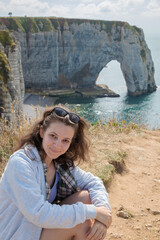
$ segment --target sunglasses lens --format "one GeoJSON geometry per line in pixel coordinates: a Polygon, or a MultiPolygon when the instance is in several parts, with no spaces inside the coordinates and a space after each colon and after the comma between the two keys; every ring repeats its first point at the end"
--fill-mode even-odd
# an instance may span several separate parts
{"type": "Polygon", "coordinates": [[[69,114],[70,120],[74,123],[78,123],[80,119],[81,118],[77,115],[72,113],[69,114]]]}
{"type": "Polygon", "coordinates": [[[69,113],[64,110],[64,109],[56,107],[55,106],[54,111],[57,115],[61,117],[64,117],[69,113]]]}
{"type": "Polygon", "coordinates": [[[61,117],[65,117],[68,113],[69,117],[70,121],[71,121],[76,124],[79,122],[80,118],[79,116],[73,113],[70,113],[63,109],[58,107],[55,107],[53,111],[59,116],[61,117]]]}

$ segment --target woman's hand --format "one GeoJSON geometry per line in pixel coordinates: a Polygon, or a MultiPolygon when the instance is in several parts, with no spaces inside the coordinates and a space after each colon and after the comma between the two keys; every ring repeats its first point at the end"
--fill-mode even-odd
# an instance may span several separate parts
{"type": "Polygon", "coordinates": [[[103,240],[105,238],[107,231],[107,227],[103,224],[100,222],[96,220],[95,220],[93,225],[90,230],[86,235],[86,240],[103,240]]]}
{"type": "Polygon", "coordinates": [[[97,220],[103,224],[104,224],[108,229],[111,224],[112,220],[111,211],[107,208],[103,206],[101,207],[96,207],[97,214],[96,216],[96,220],[97,220]]]}

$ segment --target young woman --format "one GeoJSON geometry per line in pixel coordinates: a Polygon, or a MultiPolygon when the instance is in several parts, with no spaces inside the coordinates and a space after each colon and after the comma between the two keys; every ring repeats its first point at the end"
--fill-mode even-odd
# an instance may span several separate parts
{"type": "Polygon", "coordinates": [[[86,173],[73,163],[77,160],[87,160],[88,144],[85,133],[87,126],[86,121],[66,108],[57,106],[45,111],[41,120],[35,123],[28,134],[21,139],[16,150],[10,158],[0,181],[0,239],[7,240],[90,240],[101,240],[105,238],[107,230],[111,223],[111,214],[108,195],[101,180],[90,173],[86,173]]]}

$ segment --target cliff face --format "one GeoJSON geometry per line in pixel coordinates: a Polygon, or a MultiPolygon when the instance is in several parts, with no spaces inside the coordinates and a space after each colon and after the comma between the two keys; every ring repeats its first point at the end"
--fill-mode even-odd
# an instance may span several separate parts
{"type": "Polygon", "coordinates": [[[21,52],[20,43],[16,41],[15,37],[7,31],[5,30],[1,30],[0,33],[0,108],[0,115],[4,115],[2,116],[9,120],[14,120],[14,119],[19,112],[22,106],[24,94],[24,82],[22,70],[21,57],[21,52]]]}
{"type": "Polygon", "coordinates": [[[156,86],[154,78],[154,67],[150,52],[145,41],[143,31],[136,27],[132,27],[128,24],[124,22],[90,21],[82,20],[60,19],[48,19],[51,23],[52,28],[48,32],[44,31],[44,23],[37,23],[36,26],[40,28],[35,32],[31,31],[27,32],[17,31],[15,33],[17,38],[21,45],[22,53],[22,63],[26,89],[38,89],[72,88],[73,89],[82,88],[95,85],[97,78],[102,69],[112,60],[117,60],[120,64],[127,87],[129,95],[140,95],[147,92],[151,92],[155,90],[156,86]]]}
{"type": "MultiPolygon", "coordinates": [[[[104,67],[112,60],[117,60],[120,64],[123,75],[126,82],[129,95],[140,95],[147,92],[152,92],[156,90],[156,86],[154,78],[154,67],[150,51],[145,41],[143,31],[135,26],[131,26],[127,23],[123,22],[86,20],[74,19],[50,18],[25,18],[0,18],[0,24],[10,30],[17,39],[17,49],[21,48],[22,64],[25,83],[25,88],[33,91],[37,89],[41,90],[58,89],[75,89],[94,88],[99,74],[104,67]],[[18,46],[18,41],[21,45],[18,46]]],[[[20,62],[20,57],[17,50],[17,55],[13,58],[20,62]]],[[[21,68],[17,71],[21,74],[21,68]]],[[[23,80],[19,80],[23,86],[23,80]]]]}

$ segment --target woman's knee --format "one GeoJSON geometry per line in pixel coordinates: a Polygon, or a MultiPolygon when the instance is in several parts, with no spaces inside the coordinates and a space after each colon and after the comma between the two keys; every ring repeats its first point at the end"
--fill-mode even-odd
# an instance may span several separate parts
{"type": "Polygon", "coordinates": [[[83,190],[79,192],[79,201],[83,202],[85,204],[91,204],[91,201],[89,193],[87,190],[83,190]]]}
{"type": "Polygon", "coordinates": [[[77,225],[76,226],[74,229],[74,235],[73,239],[76,240],[82,239],[86,239],[86,235],[89,231],[91,227],[92,223],[91,220],[86,220],[85,222],[77,225]]]}
{"type": "Polygon", "coordinates": [[[85,204],[91,204],[91,201],[89,193],[87,190],[82,190],[80,191],[75,193],[71,195],[65,199],[60,203],[60,205],[67,204],[74,204],[78,202],[81,202],[85,204]]]}

